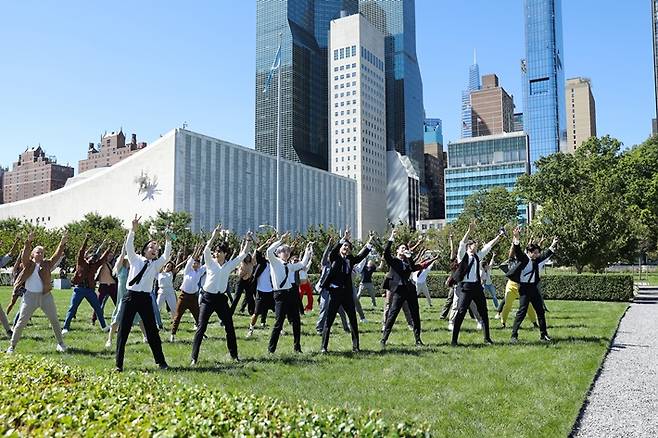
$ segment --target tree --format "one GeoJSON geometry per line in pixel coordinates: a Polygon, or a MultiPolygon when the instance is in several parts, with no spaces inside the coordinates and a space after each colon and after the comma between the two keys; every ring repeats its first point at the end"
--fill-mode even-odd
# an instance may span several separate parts
{"type": "Polygon", "coordinates": [[[606,267],[632,253],[637,243],[632,223],[629,219],[629,206],[625,199],[625,186],[619,172],[621,142],[607,136],[600,138],[592,138],[579,147],[573,155],[558,153],[540,159],[536,164],[537,170],[534,174],[520,177],[517,184],[518,193],[525,201],[540,205],[536,220],[531,226],[536,236],[551,237],[556,234],[560,239],[560,249],[556,255],[557,263],[573,265],[580,274],[586,265],[597,271],[601,271],[606,267]]]}
{"type": "Polygon", "coordinates": [[[519,223],[518,208],[519,201],[516,195],[507,191],[504,187],[496,187],[479,191],[467,197],[464,203],[464,209],[458,218],[452,225],[452,229],[455,235],[455,245],[461,239],[471,221],[475,220],[477,226],[475,231],[471,237],[480,241],[489,241],[494,237],[499,229],[503,226],[507,227],[510,232],[513,227],[519,223]]]}

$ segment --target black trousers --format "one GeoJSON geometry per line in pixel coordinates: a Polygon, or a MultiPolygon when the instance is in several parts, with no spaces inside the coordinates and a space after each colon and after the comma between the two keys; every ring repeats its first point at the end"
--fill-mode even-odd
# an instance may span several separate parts
{"type": "Polygon", "coordinates": [[[275,319],[268,347],[269,353],[274,353],[277,347],[278,341],[285,319],[287,318],[292,327],[294,340],[294,350],[301,353],[301,324],[298,303],[299,298],[297,292],[292,288],[290,289],[274,291],[275,315],[275,319]]]}
{"type": "Polygon", "coordinates": [[[329,293],[326,321],[323,329],[322,338],[322,343],[321,348],[326,350],[328,346],[331,329],[339,309],[342,306],[347,314],[350,325],[352,340],[352,345],[353,349],[360,349],[359,341],[358,320],[357,321],[352,284],[345,287],[334,289],[328,289],[329,293]]]}
{"type": "Polygon", "coordinates": [[[199,319],[196,332],[194,337],[192,351],[192,360],[197,360],[199,354],[200,346],[207,328],[209,320],[212,314],[215,312],[225,327],[227,347],[232,358],[236,359],[238,355],[236,336],[232,316],[232,312],[228,302],[228,298],[226,294],[219,293],[213,294],[203,291],[200,306],[199,319]]]}
{"type": "Polygon", "coordinates": [[[440,319],[445,319],[447,318],[453,303],[454,295],[454,287],[452,286],[450,287],[449,288],[449,292],[442,309],[440,315],[440,319]]]}
{"type": "Polygon", "coordinates": [[[416,288],[409,283],[408,285],[399,285],[395,291],[391,291],[390,300],[390,306],[387,317],[385,322],[382,343],[386,343],[391,332],[396,319],[404,303],[407,302],[410,310],[412,320],[414,336],[417,342],[421,340],[421,324],[418,300],[416,288]]]}
{"type": "Polygon", "coordinates": [[[167,364],[162,349],[162,344],[156,324],[152,300],[150,293],[140,292],[135,292],[128,290],[122,299],[123,303],[123,308],[119,324],[115,360],[117,368],[123,369],[125,350],[125,346],[132,327],[135,315],[139,314],[142,320],[146,332],[147,340],[153,354],[156,364],[167,364]]]}
{"type": "Polygon", "coordinates": [[[245,308],[247,309],[249,315],[253,315],[255,308],[255,302],[256,284],[253,279],[245,280],[241,279],[238,284],[237,290],[236,297],[231,308],[233,314],[240,298],[243,293],[245,295],[240,308],[240,312],[244,312],[245,308]]]}
{"type": "Polygon", "coordinates": [[[264,324],[266,321],[267,314],[269,310],[275,311],[275,304],[273,296],[273,292],[265,292],[257,291],[256,296],[254,313],[252,314],[260,315],[261,319],[261,323],[264,324]]]}
{"type": "Polygon", "coordinates": [[[486,299],[482,285],[478,282],[468,283],[461,283],[461,293],[459,294],[459,300],[458,309],[454,321],[454,325],[452,335],[452,343],[457,344],[460,329],[466,314],[472,301],[475,302],[478,312],[481,315],[484,332],[484,339],[489,341],[490,335],[488,313],[486,299]]]}
{"type": "Polygon", "coordinates": [[[534,308],[536,312],[539,325],[540,333],[542,336],[547,335],[547,328],[545,316],[545,311],[542,298],[536,284],[520,283],[519,290],[519,308],[516,315],[512,329],[512,337],[517,337],[519,328],[527,313],[528,307],[531,304],[534,308]]]}

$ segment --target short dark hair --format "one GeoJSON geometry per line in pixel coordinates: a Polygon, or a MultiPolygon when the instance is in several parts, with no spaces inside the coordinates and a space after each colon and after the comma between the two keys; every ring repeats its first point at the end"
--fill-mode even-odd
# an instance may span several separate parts
{"type": "Polygon", "coordinates": [[[526,251],[529,252],[533,252],[536,250],[541,251],[541,249],[539,245],[532,243],[531,243],[526,246],[526,251]]]}
{"type": "Polygon", "coordinates": [[[218,252],[222,252],[226,254],[228,254],[229,250],[228,246],[226,242],[223,242],[216,246],[215,251],[218,252]]]}
{"type": "Polygon", "coordinates": [[[474,239],[470,239],[466,241],[466,246],[469,246],[478,242],[478,241],[474,239]]]}
{"type": "Polygon", "coordinates": [[[345,240],[343,243],[343,245],[347,244],[350,248],[351,249],[353,249],[353,243],[352,245],[351,241],[345,240]]]}
{"type": "Polygon", "coordinates": [[[141,251],[141,255],[143,256],[148,246],[153,242],[157,243],[157,241],[155,240],[148,240],[143,246],[141,251]]]}

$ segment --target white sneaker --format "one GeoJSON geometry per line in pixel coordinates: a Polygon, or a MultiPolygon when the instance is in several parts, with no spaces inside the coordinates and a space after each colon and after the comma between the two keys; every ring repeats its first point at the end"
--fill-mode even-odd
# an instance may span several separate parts
{"type": "Polygon", "coordinates": [[[477,331],[478,330],[482,330],[483,328],[483,326],[479,321],[476,326],[477,331]]]}
{"type": "Polygon", "coordinates": [[[147,343],[148,341],[147,337],[145,336],[143,336],[143,343],[147,343]]]}
{"type": "Polygon", "coordinates": [[[362,323],[366,323],[368,322],[366,318],[363,318],[359,321],[362,323]]]}
{"type": "Polygon", "coordinates": [[[498,319],[497,320],[501,318],[501,315],[499,313],[496,313],[495,317],[494,315],[494,319],[498,319]]]}
{"type": "Polygon", "coordinates": [[[249,338],[253,336],[253,329],[254,331],[253,327],[250,327],[247,332],[246,337],[249,338]]]}
{"type": "Polygon", "coordinates": [[[175,335],[173,334],[171,334],[169,340],[170,343],[174,343],[175,341],[175,335]]]}
{"type": "Polygon", "coordinates": [[[448,329],[449,331],[453,331],[454,327],[454,324],[453,323],[449,323],[448,325],[448,329]]]}
{"type": "Polygon", "coordinates": [[[62,353],[66,352],[67,348],[64,344],[57,344],[56,349],[56,351],[62,353]]]}
{"type": "Polygon", "coordinates": [[[112,342],[109,340],[107,340],[105,344],[105,348],[108,349],[110,349],[112,346],[112,342]]]}
{"type": "Polygon", "coordinates": [[[198,328],[197,324],[194,324],[193,329],[195,332],[198,328]]]}
{"type": "Polygon", "coordinates": [[[102,328],[102,331],[106,333],[110,331],[111,327],[110,325],[106,325],[106,326],[102,328]]]}
{"type": "Polygon", "coordinates": [[[11,346],[7,348],[6,353],[10,355],[14,353],[14,347],[11,346]]]}
{"type": "Polygon", "coordinates": [[[69,333],[69,329],[66,329],[66,328],[62,330],[62,333],[63,335],[69,333]]]}

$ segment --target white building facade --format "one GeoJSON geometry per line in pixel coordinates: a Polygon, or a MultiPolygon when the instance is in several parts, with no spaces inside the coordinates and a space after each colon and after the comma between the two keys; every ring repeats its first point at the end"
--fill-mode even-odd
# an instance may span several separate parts
{"type": "MultiPolygon", "coordinates": [[[[171,211],[188,211],[192,217],[192,231],[210,230],[220,223],[225,227],[239,233],[257,229],[260,224],[276,224],[276,157],[217,139],[182,129],[173,129],[146,148],[110,167],[85,172],[69,180],[64,188],[26,200],[0,206],[0,219],[14,217],[51,228],[61,227],[71,222],[81,220],[85,214],[95,212],[101,215],[109,215],[122,219],[126,228],[136,213],[145,218],[155,216],[158,210],[171,211]]],[[[283,160],[281,166],[281,229],[301,233],[311,226],[355,227],[356,191],[355,181],[315,168],[283,160]]]]}
{"type": "Polygon", "coordinates": [[[415,229],[420,218],[420,178],[408,156],[402,155],[396,151],[387,151],[387,171],[388,175],[387,194],[387,214],[389,219],[393,224],[404,223],[415,229]]]}
{"type": "Polygon", "coordinates": [[[332,173],[356,180],[356,237],[365,238],[371,229],[383,234],[387,227],[387,183],[385,58],[384,35],[378,30],[362,15],[356,14],[331,21],[329,44],[329,129],[330,133],[329,152],[329,169],[332,173]]]}

